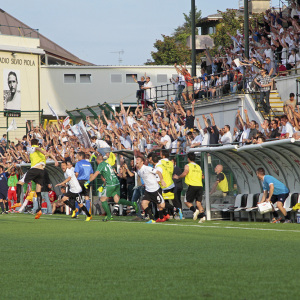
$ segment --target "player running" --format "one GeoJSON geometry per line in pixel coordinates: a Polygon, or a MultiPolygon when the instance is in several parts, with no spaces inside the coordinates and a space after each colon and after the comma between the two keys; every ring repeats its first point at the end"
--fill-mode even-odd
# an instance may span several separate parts
{"type": "Polygon", "coordinates": [[[172,200],[173,206],[168,209],[172,212],[173,216],[175,211],[179,214],[179,218],[182,220],[183,216],[181,208],[175,200],[174,202],[175,196],[174,192],[175,188],[175,184],[173,181],[174,164],[173,163],[169,158],[169,154],[168,150],[161,150],[160,155],[163,158],[159,160],[157,165],[156,166],[157,169],[162,172],[163,178],[167,185],[167,187],[162,187],[162,195],[163,197],[166,201],[166,208],[167,208],[169,200],[172,200]]]}
{"type": "Polygon", "coordinates": [[[90,183],[95,180],[98,175],[101,175],[103,181],[105,182],[103,187],[101,187],[97,190],[101,191],[100,200],[102,202],[102,206],[106,213],[106,217],[102,221],[108,221],[113,220],[109,206],[107,200],[111,197],[113,198],[115,203],[129,206],[133,206],[136,212],[138,212],[138,206],[136,202],[133,203],[124,199],[120,199],[120,183],[115,173],[110,164],[104,161],[102,154],[99,154],[96,160],[98,164],[97,169],[95,173],[90,175],[90,178],[85,184],[86,189],[90,183]]]}
{"type": "Polygon", "coordinates": [[[68,185],[68,188],[69,187],[67,192],[62,199],[63,202],[71,207],[72,211],[72,218],[76,218],[76,213],[78,210],[75,206],[75,202],[76,200],[81,209],[85,212],[86,216],[87,216],[86,221],[91,221],[92,217],[86,207],[81,203],[81,199],[80,194],[82,191],[81,187],[76,177],[74,172],[71,168],[67,168],[67,163],[63,162],[61,164],[61,168],[64,173],[65,180],[62,182],[56,185],[56,187],[59,186],[63,186],[68,185]]]}
{"type": "Polygon", "coordinates": [[[183,173],[180,176],[176,175],[173,176],[174,179],[180,179],[185,177],[185,182],[188,186],[185,198],[185,203],[188,208],[193,212],[193,220],[197,220],[198,216],[200,216],[200,220],[199,223],[203,223],[205,220],[204,207],[203,209],[202,202],[203,186],[202,179],[203,179],[201,167],[195,163],[195,153],[188,153],[187,157],[188,159],[188,163],[189,164],[185,165],[183,173]],[[196,207],[192,205],[195,199],[196,201],[196,207]]]}
{"type": "Polygon", "coordinates": [[[17,188],[17,203],[14,207],[20,207],[21,205],[20,201],[22,185],[25,183],[28,183],[33,180],[36,184],[36,188],[38,207],[36,214],[35,219],[39,219],[42,214],[41,208],[42,204],[42,200],[41,191],[44,180],[44,169],[46,165],[46,156],[50,156],[54,160],[56,168],[58,165],[56,158],[52,154],[48,153],[43,149],[38,146],[38,139],[31,139],[31,147],[26,148],[30,154],[31,167],[25,174],[22,179],[18,181],[17,188]]]}
{"type": "MultiPolygon", "coordinates": [[[[265,174],[265,170],[262,168],[258,168],[256,172],[257,176],[262,182],[264,192],[263,195],[262,199],[260,203],[267,201],[267,202],[271,202],[273,204],[277,203],[277,207],[281,212],[285,218],[285,223],[291,223],[291,221],[287,214],[286,210],[283,206],[285,201],[289,195],[289,189],[281,182],[272,176],[271,175],[267,175],[265,174]]],[[[278,219],[278,213],[274,210],[274,206],[273,208],[273,213],[274,217],[271,222],[272,223],[279,223],[282,219],[280,216],[278,219]]]]}
{"type": "Polygon", "coordinates": [[[159,184],[162,190],[162,196],[165,201],[165,208],[163,211],[164,215],[163,219],[159,218],[155,221],[158,222],[163,222],[168,221],[170,217],[169,213],[170,211],[173,217],[174,211],[174,206],[169,203],[169,200],[174,200],[174,188],[175,186],[172,178],[173,174],[173,171],[174,167],[172,162],[163,160],[165,161],[162,164],[162,160],[159,161],[157,156],[153,154],[152,159],[156,170],[157,170],[161,173],[166,186],[163,186],[161,182],[159,180],[159,184]]]}
{"type": "Polygon", "coordinates": [[[64,172],[64,176],[66,179],[62,182],[57,184],[56,186],[63,186],[68,185],[68,188],[69,187],[67,192],[62,199],[63,202],[71,207],[72,211],[72,218],[75,218],[76,214],[78,210],[75,206],[75,202],[76,200],[79,206],[85,213],[87,217],[86,217],[85,221],[89,221],[93,218],[85,206],[81,203],[81,199],[80,194],[82,191],[81,187],[77,179],[73,170],[68,168],[66,163],[62,162],[60,166],[63,172],[64,172]]]}
{"type": "Polygon", "coordinates": [[[145,192],[142,200],[141,205],[145,212],[145,214],[149,215],[150,220],[145,223],[150,224],[156,223],[153,215],[152,210],[149,206],[150,202],[154,203],[158,206],[159,220],[164,218],[163,214],[163,210],[165,207],[165,202],[161,194],[161,189],[157,181],[156,173],[160,180],[161,186],[166,186],[161,172],[151,167],[144,165],[145,159],[144,157],[136,157],[136,167],[138,171],[138,174],[144,182],[145,188],[145,192]]]}

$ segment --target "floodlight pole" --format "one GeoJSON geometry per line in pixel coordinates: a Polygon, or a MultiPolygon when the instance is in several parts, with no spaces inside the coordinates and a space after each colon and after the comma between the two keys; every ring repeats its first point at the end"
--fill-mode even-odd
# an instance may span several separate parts
{"type": "Polygon", "coordinates": [[[209,177],[208,160],[208,153],[206,152],[205,151],[203,156],[204,160],[204,167],[205,185],[205,194],[206,212],[206,216],[207,220],[211,220],[211,212],[210,201],[209,184],[209,177]]]}
{"type": "Polygon", "coordinates": [[[248,60],[249,58],[249,17],[248,4],[248,0],[244,0],[244,31],[245,49],[245,56],[248,60]]]}
{"type": "Polygon", "coordinates": [[[196,51],[195,38],[196,32],[195,15],[195,0],[191,0],[191,27],[192,33],[191,31],[192,39],[192,75],[193,77],[196,76],[196,51]]]}

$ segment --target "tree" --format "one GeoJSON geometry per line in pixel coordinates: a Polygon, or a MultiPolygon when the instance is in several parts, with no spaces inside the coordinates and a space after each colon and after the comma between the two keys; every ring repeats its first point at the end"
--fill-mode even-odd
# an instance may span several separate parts
{"type": "MultiPolygon", "coordinates": [[[[183,25],[177,27],[174,31],[173,35],[175,38],[177,42],[186,43],[186,41],[187,37],[191,35],[192,31],[191,23],[192,17],[191,12],[190,10],[189,15],[183,13],[185,21],[183,25]]],[[[201,10],[198,11],[196,6],[195,11],[195,24],[196,24],[200,21],[201,17],[201,10]]],[[[196,28],[196,35],[198,35],[198,28],[196,28]]]]}
{"type": "Polygon", "coordinates": [[[218,47],[221,46],[225,48],[231,45],[233,42],[229,36],[228,37],[227,32],[234,36],[237,34],[237,30],[241,31],[242,33],[243,25],[243,18],[241,17],[237,17],[236,12],[236,11],[232,9],[227,9],[225,12],[217,11],[222,15],[222,19],[218,25],[217,25],[215,33],[211,35],[214,41],[214,45],[213,52],[217,51],[218,47]]]}
{"type": "Polygon", "coordinates": [[[170,36],[162,35],[163,40],[158,40],[154,43],[154,47],[158,50],[155,52],[151,51],[151,55],[154,61],[150,64],[161,65],[172,65],[175,63],[181,64],[185,62],[189,64],[191,63],[191,52],[189,48],[184,44],[177,42],[174,36],[170,36]]]}
{"type": "MultiPolygon", "coordinates": [[[[185,21],[182,25],[177,27],[174,31],[172,35],[168,36],[162,34],[163,40],[156,40],[153,47],[157,49],[157,52],[152,51],[151,54],[153,61],[145,64],[162,65],[170,65],[176,63],[182,63],[186,62],[187,64],[191,64],[191,50],[187,47],[186,42],[187,37],[191,35],[191,10],[188,15],[183,13],[185,21]]],[[[196,9],[196,14],[195,18],[196,24],[201,18],[201,11],[196,9]]],[[[196,30],[196,34],[198,34],[198,30],[196,30]]]]}

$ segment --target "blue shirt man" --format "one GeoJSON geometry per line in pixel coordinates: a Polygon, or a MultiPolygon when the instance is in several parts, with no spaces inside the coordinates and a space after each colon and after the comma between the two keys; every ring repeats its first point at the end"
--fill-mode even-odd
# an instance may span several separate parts
{"type": "Polygon", "coordinates": [[[84,159],[83,159],[79,161],[78,161],[75,166],[75,170],[74,170],[78,180],[85,180],[85,181],[89,180],[90,176],[90,175],[94,173],[93,169],[90,163],[84,159]]]}
{"type": "Polygon", "coordinates": [[[273,195],[278,195],[285,194],[289,193],[289,189],[281,182],[272,176],[270,175],[265,175],[263,181],[263,190],[266,191],[270,192],[270,185],[272,185],[273,183],[274,188],[273,195]]]}
{"type": "MultiPolygon", "coordinates": [[[[292,223],[284,207],[284,203],[289,195],[289,189],[281,182],[272,176],[265,174],[264,168],[258,168],[256,172],[258,179],[262,181],[263,189],[264,192],[262,197],[261,202],[262,203],[266,201],[274,204],[276,203],[279,210],[285,218],[285,223],[292,223]]],[[[272,219],[271,223],[280,223],[282,219],[278,214],[273,207],[273,214],[274,218],[272,219]]]]}

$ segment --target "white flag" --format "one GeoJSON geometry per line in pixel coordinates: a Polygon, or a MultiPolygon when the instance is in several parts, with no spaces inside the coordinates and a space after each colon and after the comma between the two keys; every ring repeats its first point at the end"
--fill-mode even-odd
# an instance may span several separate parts
{"type": "Polygon", "coordinates": [[[59,119],[59,117],[58,116],[54,110],[50,105],[49,102],[47,102],[48,106],[51,111],[52,115],[57,118],[58,121],[59,119]]]}
{"type": "Polygon", "coordinates": [[[70,119],[68,115],[64,120],[63,123],[63,128],[64,128],[70,124],[70,119]]]}
{"type": "Polygon", "coordinates": [[[15,120],[14,117],[10,125],[7,129],[7,132],[12,130],[16,130],[17,129],[17,125],[15,120]]]}

